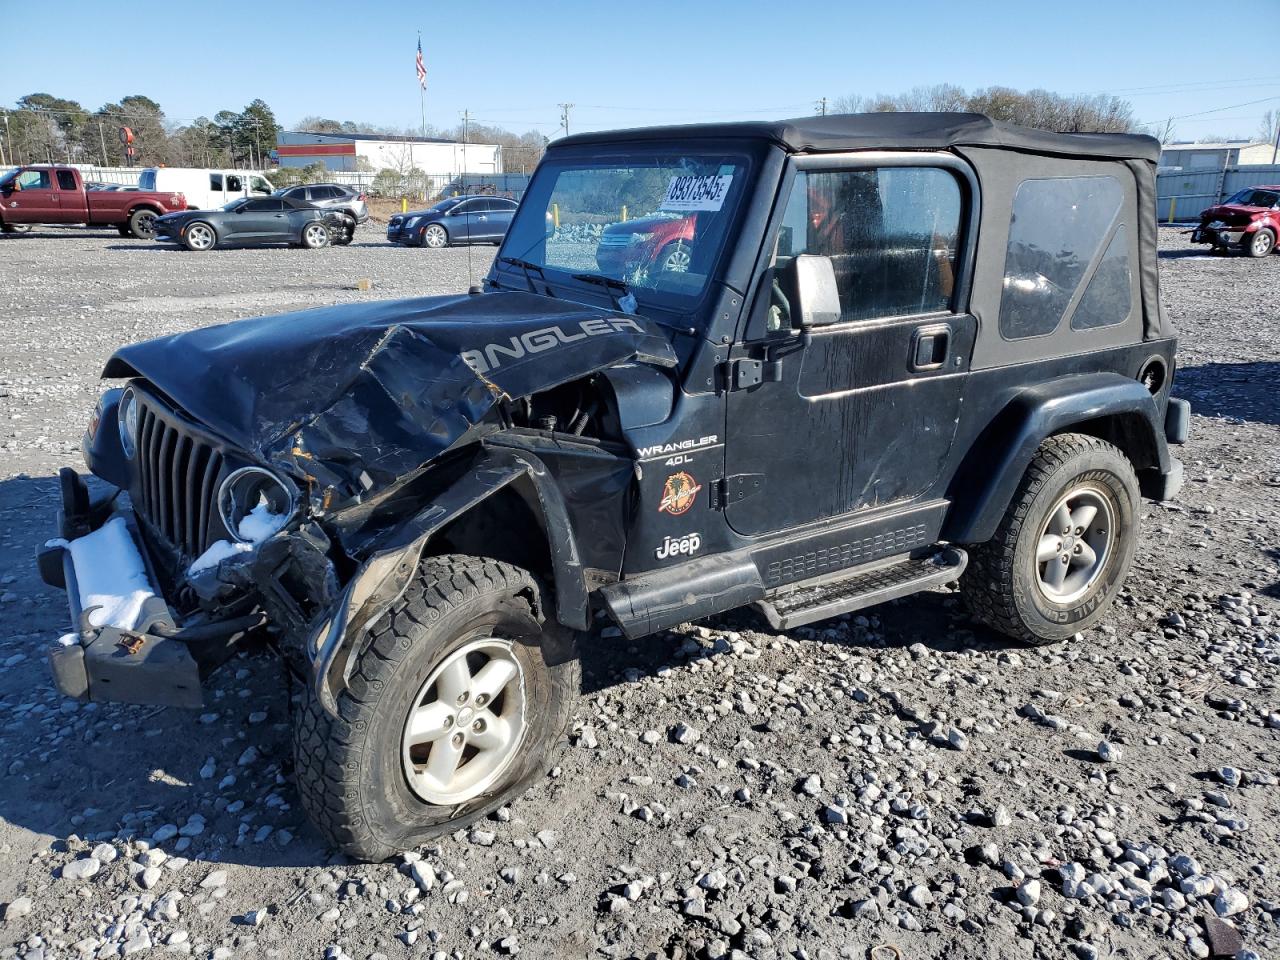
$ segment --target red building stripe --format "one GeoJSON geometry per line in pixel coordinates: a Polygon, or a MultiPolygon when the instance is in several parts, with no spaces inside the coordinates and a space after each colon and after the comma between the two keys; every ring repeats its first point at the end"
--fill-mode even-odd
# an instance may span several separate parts
{"type": "Polygon", "coordinates": [[[276,148],[278,156],[285,157],[330,156],[356,155],[355,143],[350,144],[314,144],[292,145],[280,145],[276,148]]]}

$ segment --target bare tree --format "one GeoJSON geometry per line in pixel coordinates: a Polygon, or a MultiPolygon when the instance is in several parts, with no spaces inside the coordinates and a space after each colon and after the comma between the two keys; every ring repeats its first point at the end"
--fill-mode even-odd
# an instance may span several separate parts
{"type": "Polygon", "coordinates": [[[1275,143],[1278,131],[1280,131],[1280,110],[1273,109],[1264,113],[1260,122],[1257,135],[1259,140],[1268,143],[1275,143]]]}
{"type": "Polygon", "coordinates": [[[1130,132],[1137,127],[1129,102],[1110,96],[1065,96],[1041,89],[1021,91],[1009,87],[995,86],[968,93],[962,88],[948,83],[928,87],[918,87],[901,94],[852,95],[838,99],[834,104],[839,112],[949,111],[982,113],[998,120],[1043,129],[1066,132],[1130,132]]]}

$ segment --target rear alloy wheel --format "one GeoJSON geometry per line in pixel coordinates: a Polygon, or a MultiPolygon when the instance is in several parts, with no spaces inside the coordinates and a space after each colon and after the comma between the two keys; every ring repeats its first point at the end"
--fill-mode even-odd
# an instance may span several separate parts
{"type": "Polygon", "coordinates": [[[1127,575],[1137,543],[1140,495],[1132,464],[1118,448],[1098,438],[1080,434],[1064,434],[1048,438],[1038,449],[991,541],[971,548],[971,562],[961,579],[962,596],[974,618],[1011,637],[1036,645],[1063,640],[1096,624],[1111,606],[1127,575]]]}
{"type": "Polygon", "coordinates": [[[448,245],[449,240],[447,232],[443,227],[438,224],[431,224],[425,230],[422,236],[422,245],[431,248],[439,249],[448,245]]]}
{"type": "Polygon", "coordinates": [[[307,224],[303,229],[301,236],[302,245],[308,249],[317,249],[330,245],[330,236],[328,228],[324,223],[317,221],[307,224]]]}
{"type": "Polygon", "coordinates": [[[1254,233],[1245,246],[1246,253],[1253,258],[1264,258],[1274,250],[1276,241],[1275,235],[1269,228],[1260,228],[1254,233]]]}
{"type": "Polygon", "coordinates": [[[154,211],[147,209],[140,209],[134,211],[130,216],[128,221],[129,233],[137,239],[153,239],[155,234],[154,225],[157,216],[154,211]]]}
{"type": "Polygon", "coordinates": [[[183,235],[183,243],[190,251],[203,252],[213,249],[217,243],[217,234],[211,226],[201,221],[188,226],[183,235]]]}
{"type": "Polygon", "coordinates": [[[691,249],[684,241],[677,241],[668,245],[660,252],[656,263],[657,269],[661,272],[670,272],[685,273],[689,271],[691,263],[691,249]]]}

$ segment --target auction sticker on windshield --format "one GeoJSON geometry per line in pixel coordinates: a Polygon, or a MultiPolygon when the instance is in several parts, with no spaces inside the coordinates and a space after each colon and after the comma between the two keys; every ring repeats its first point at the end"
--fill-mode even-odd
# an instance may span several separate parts
{"type": "Polygon", "coordinates": [[[719,211],[722,207],[733,179],[733,175],[715,175],[701,176],[677,175],[671,179],[666,195],[660,206],[661,211],[719,211]]]}

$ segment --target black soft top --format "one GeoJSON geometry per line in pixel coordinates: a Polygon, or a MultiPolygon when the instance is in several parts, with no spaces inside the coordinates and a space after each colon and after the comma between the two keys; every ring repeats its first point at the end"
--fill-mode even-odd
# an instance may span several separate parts
{"type": "Polygon", "coordinates": [[[555,147],[645,140],[742,139],[771,141],[794,153],[816,153],[864,150],[945,149],[956,146],[984,146],[1050,155],[1158,162],[1161,147],[1155,138],[1144,135],[1096,133],[1053,133],[1000,122],[978,113],[913,112],[881,112],[804,117],[789,120],[675,125],[578,134],[555,141],[555,147]]]}

